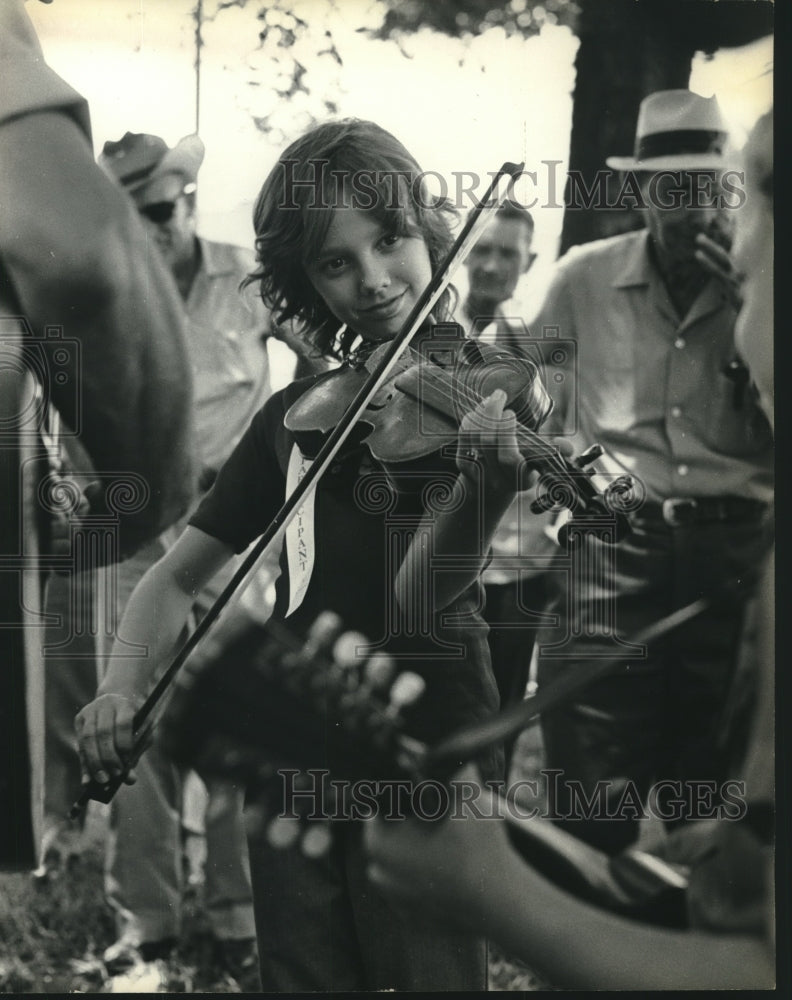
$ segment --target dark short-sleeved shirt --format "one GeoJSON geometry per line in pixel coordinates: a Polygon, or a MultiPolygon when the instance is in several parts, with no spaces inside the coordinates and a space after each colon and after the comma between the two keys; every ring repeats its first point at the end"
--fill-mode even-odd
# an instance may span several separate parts
{"type": "MultiPolygon", "coordinates": [[[[431,742],[498,711],[498,696],[490,665],[486,626],[480,613],[483,602],[481,586],[477,580],[440,613],[427,606],[422,629],[420,616],[403,615],[393,596],[393,582],[423,511],[420,491],[396,495],[385,472],[362,445],[349,448],[322,476],[315,490],[313,570],[302,603],[289,616],[289,569],[284,547],[273,615],[298,634],[304,634],[320,612],[331,609],[340,616],[346,628],[358,630],[397,660],[399,667],[421,673],[427,686],[418,708],[412,713],[410,728],[414,735],[431,742]]],[[[284,502],[287,472],[295,438],[283,425],[288,408],[319,376],[301,380],[274,394],[260,410],[219,473],[216,481],[190,520],[190,524],[241,552],[263,533],[284,502]]],[[[495,749],[479,761],[486,779],[501,778],[502,756],[495,749]]]]}

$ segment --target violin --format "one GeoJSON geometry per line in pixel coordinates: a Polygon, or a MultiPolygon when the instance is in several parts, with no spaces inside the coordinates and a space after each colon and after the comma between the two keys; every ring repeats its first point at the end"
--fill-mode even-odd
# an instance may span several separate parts
{"type": "MultiPolygon", "coordinates": [[[[504,390],[517,419],[517,441],[521,454],[540,475],[536,498],[531,505],[532,512],[569,510],[573,518],[562,527],[561,543],[565,545],[571,527],[598,522],[613,526],[615,530],[601,533],[606,540],[618,541],[630,530],[627,515],[633,496],[633,482],[629,476],[618,477],[601,493],[592,481],[595,470],[587,468],[603,451],[597,444],[570,462],[539,430],[555,405],[541,381],[536,363],[504,349],[464,338],[463,329],[456,323],[433,324],[419,346],[405,352],[358,419],[353,445],[364,444],[390,477],[396,490],[414,488],[415,479],[399,480],[401,470],[438,469],[438,461],[453,465],[461,419],[496,389],[504,390]]],[[[303,453],[311,458],[347,410],[351,401],[379,364],[385,344],[370,351],[351,356],[341,367],[315,382],[288,409],[284,421],[303,453]]]]}

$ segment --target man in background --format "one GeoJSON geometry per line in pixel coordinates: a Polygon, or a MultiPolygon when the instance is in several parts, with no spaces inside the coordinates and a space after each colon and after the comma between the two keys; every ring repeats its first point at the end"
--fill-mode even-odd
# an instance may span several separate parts
{"type": "MultiPolygon", "coordinates": [[[[492,543],[492,559],[482,578],[486,595],[485,617],[490,627],[489,640],[493,671],[499,691],[502,708],[519,701],[525,696],[535,639],[546,601],[546,570],[554,545],[546,534],[550,515],[535,515],[529,509],[534,494],[529,491],[518,495],[501,521],[492,543]]],[[[530,269],[536,257],[532,249],[535,222],[529,211],[517,203],[506,201],[467,257],[468,292],[459,318],[468,335],[482,343],[504,348],[541,364],[537,341],[533,343],[523,319],[509,317],[505,311],[521,279],[530,269]]]]}
{"type": "MultiPolygon", "coordinates": [[[[120,140],[105,143],[99,162],[130,196],[157,252],[172,273],[183,305],[195,391],[194,411],[200,468],[199,493],[210,487],[218,470],[270,393],[267,340],[273,331],[271,321],[260,300],[239,290],[240,282],[254,267],[253,254],[238,247],[206,240],[196,234],[197,175],[204,156],[204,145],[197,135],[186,136],[171,149],[159,136],[127,133],[120,140]]],[[[183,862],[183,775],[156,744],[145,753],[136,769],[138,782],[119,791],[112,804],[106,890],[117,917],[120,938],[104,954],[109,972],[166,957],[180,934],[184,885],[183,862]]],[[[218,959],[244,989],[256,987],[257,961],[246,843],[242,826],[242,790],[210,782],[205,815],[205,904],[218,959]]],[[[268,586],[273,582],[276,564],[274,557],[251,585],[246,599],[224,618],[224,626],[241,629],[268,615],[268,586]]],[[[115,625],[136,582],[177,536],[179,525],[123,566],[119,580],[115,625]]],[[[235,571],[237,563],[197,598],[194,614],[201,619],[235,571]]],[[[217,630],[196,651],[186,669],[197,669],[208,655],[223,655],[217,630]]],[[[200,834],[201,809],[192,808],[191,832],[200,834]]]]}
{"type": "MultiPolygon", "coordinates": [[[[774,576],[772,555],[764,565],[757,597],[758,622],[750,657],[760,678],[748,754],[735,773],[744,781],[746,812],[741,818],[711,819],[684,827],[666,840],[664,855],[689,869],[686,898],[689,926],[682,930],[632,920],[592,905],[558,887],[540,866],[528,865],[509,841],[503,819],[493,820],[495,802],[478,802],[461,821],[392,823],[376,817],[367,823],[366,842],[371,858],[369,875],[378,888],[399,899],[444,916],[450,923],[486,933],[506,951],[527,963],[557,989],[643,990],[772,989],[780,985],[779,969],[788,970],[786,961],[776,967],[776,916],[774,856],[774,576]],[[486,862],[488,879],[480,877],[486,862]]],[[[733,251],[734,268],[744,273],[742,305],[734,335],[770,423],[774,422],[773,326],[773,113],[767,113],[754,127],[745,150],[746,201],[733,251]]],[[[476,780],[476,769],[465,769],[458,776],[476,780]]]]}
{"type": "Polygon", "coordinates": [[[0,233],[0,428],[0,469],[5,501],[0,526],[0,752],[0,867],[33,869],[40,861],[44,773],[44,671],[40,652],[44,639],[41,614],[54,511],[42,505],[39,487],[58,458],[44,444],[57,421],[88,457],[96,479],[89,512],[113,524],[113,558],[126,557],[182,516],[193,496],[191,378],[185,348],[183,316],[175,289],[160,259],[148,253],[146,235],[132,206],[94,163],[86,101],[47,66],[22,0],[5,0],[0,6],[0,57],[4,81],[0,96],[0,202],[4,210],[0,233]],[[147,495],[121,509],[113,503],[113,487],[131,485],[147,495]]]}
{"type": "Polygon", "coordinates": [[[581,436],[605,448],[599,464],[608,475],[631,474],[644,500],[631,512],[632,532],[615,546],[591,533],[577,539],[579,574],[553,573],[561,630],[539,636],[539,684],[549,686],[590,659],[616,657],[626,668],[590,684],[572,700],[542,716],[547,767],[562,774],[549,790],[555,818],[574,833],[612,854],[626,848],[637,837],[640,809],[655,786],[659,808],[671,824],[700,817],[696,812],[717,806],[696,798],[696,787],[726,779],[741,749],[731,724],[733,683],[747,595],[721,593],[728,580],[749,590],[768,547],[772,527],[773,433],[734,345],[738,284],[729,253],[730,231],[739,202],[738,175],[729,176],[728,135],[717,102],[682,89],[650,94],[640,105],[633,156],[609,158],[607,165],[632,174],[644,206],[647,228],[574,248],[562,258],[536,322],[539,327],[553,325],[578,344],[577,384],[581,436]],[[704,597],[710,604],[697,617],[649,649],[628,645],[628,638],[664,616],[704,597]],[[583,799],[595,805],[584,814],[583,799]]]}

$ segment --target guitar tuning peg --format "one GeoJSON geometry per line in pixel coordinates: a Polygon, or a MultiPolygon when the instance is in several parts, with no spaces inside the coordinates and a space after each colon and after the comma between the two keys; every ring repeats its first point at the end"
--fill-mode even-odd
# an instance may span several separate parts
{"type": "Polygon", "coordinates": [[[266,808],[258,802],[254,801],[245,804],[243,823],[247,837],[256,837],[260,835],[267,821],[268,814],[266,808]]]}
{"type": "Polygon", "coordinates": [[[276,770],[274,765],[268,761],[262,761],[257,765],[255,776],[256,780],[262,783],[269,781],[274,775],[276,770]]]}
{"type": "Polygon", "coordinates": [[[299,819],[277,816],[267,825],[266,836],[267,842],[276,849],[286,849],[295,844],[301,834],[301,825],[299,819]]]}
{"type": "Polygon", "coordinates": [[[342,621],[339,615],[332,611],[326,610],[318,614],[308,633],[308,638],[313,641],[325,641],[330,637],[338,633],[342,625],[342,621]]]}
{"type": "Polygon", "coordinates": [[[387,711],[389,715],[396,715],[404,708],[416,702],[422,695],[426,687],[424,679],[417,674],[406,670],[398,676],[391,688],[389,698],[389,705],[387,711]]]}
{"type": "Polygon", "coordinates": [[[385,691],[391,683],[396,667],[394,660],[388,656],[378,656],[367,661],[364,670],[364,678],[370,688],[379,691],[385,691]]]}
{"type": "MultiPolygon", "coordinates": [[[[388,655],[371,659],[367,662],[361,675],[356,673],[357,684],[345,692],[339,700],[339,710],[344,714],[347,724],[351,727],[364,727],[377,729],[377,719],[382,710],[382,697],[392,681],[396,665],[388,655]]],[[[360,648],[355,633],[357,648],[360,648]]]]}
{"type": "Polygon", "coordinates": [[[308,632],[305,643],[299,655],[302,662],[310,661],[319,655],[329,650],[342,628],[342,620],[337,614],[331,611],[323,611],[315,619],[308,632]]]}
{"type": "Polygon", "coordinates": [[[303,835],[301,843],[301,852],[310,859],[316,859],[326,855],[332,844],[332,833],[328,822],[318,823],[314,822],[303,835]]]}
{"type": "Polygon", "coordinates": [[[342,667],[351,668],[360,665],[363,657],[360,651],[362,647],[368,646],[369,642],[364,634],[353,631],[349,631],[342,634],[334,643],[332,650],[333,659],[342,667]]]}

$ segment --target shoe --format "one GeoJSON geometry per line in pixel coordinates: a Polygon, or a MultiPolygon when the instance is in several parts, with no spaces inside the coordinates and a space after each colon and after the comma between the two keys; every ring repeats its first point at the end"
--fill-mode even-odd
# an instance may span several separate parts
{"type": "Polygon", "coordinates": [[[240,987],[241,992],[250,993],[257,993],[262,991],[256,942],[255,938],[237,939],[220,939],[214,938],[214,951],[215,963],[227,973],[240,987]]]}
{"type": "Polygon", "coordinates": [[[41,864],[31,872],[34,883],[44,885],[66,873],[73,871],[80,861],[82,850],[82,832],[71,823],[60,821],[55,821],[50,818],[45,824],[45,831],[41,839],[41,864]]]}
{"type": "Polygon", "coordinates": [[[104,992],[113,993],[144,993],[149,994],[170,992],[170,987],[168,971],[166,963],[160,960],[149,962],[139,962],[122,973],[112,976],[105,985],[104,992]]]}
{"type": "Polygon", "coordinates": [[[116,976],[138,966],[155,962],[160,959],[167,959],[175,948],[176,939],[171,937],[152,942],[144,942],[138,945],[132,939],[122,936],[104,951],[102,960],[109,975],[116,976]]]}

